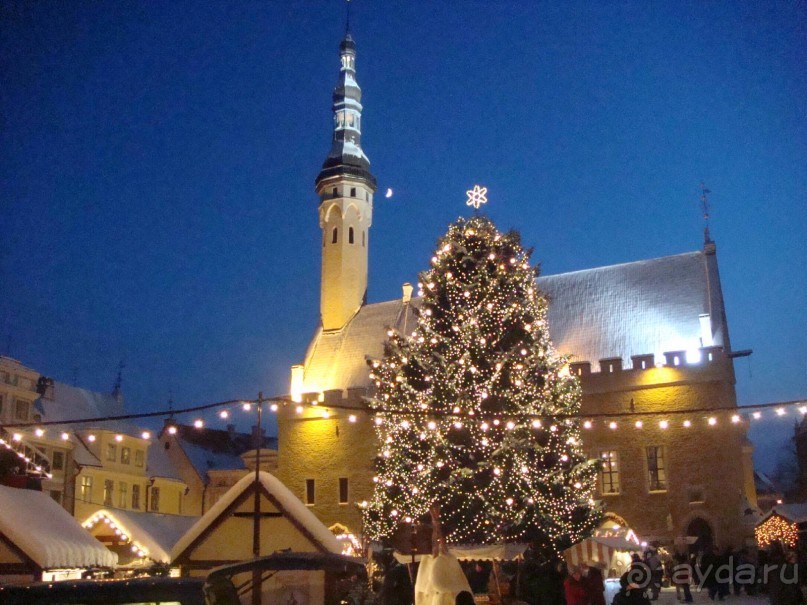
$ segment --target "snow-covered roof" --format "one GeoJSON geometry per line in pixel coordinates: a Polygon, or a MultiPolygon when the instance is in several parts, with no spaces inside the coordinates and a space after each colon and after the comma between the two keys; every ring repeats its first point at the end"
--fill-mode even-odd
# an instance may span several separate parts
{"type": "Polygon", "coordinates": [[[89,449],[84,441],[75,434],[72,434],[71,440],[75,445],[73,452],[75,463],[83,467],[86,466],[102,467],[102,464],[98,457],[89,449]]]}
{"type": "Polygon", "coordinates": [[[122,400],[118,400],[111,394],[99,393],[57,382],[53,382],[53,399],[41,397],[39,403],[42,409],[44,418],[48,421],[61,421],[82,418],[93,418],[122,415],[124,412],[122,400]]]}
{"type": "Polygon", "coordinates": [[[148,557],[153,560],[166,563],[170,562],[170,555],[172,547],[193,525],[200,518],[195,516],[167,515],[163,514],[113,509],[102,509],[90,515],[89,519],[104,516],[108,518],[135,542],[146,549],[148,557]]]}
{"type": "Polygon", "coordinates": [[[242,469],[246,468],[242,458],[238,455],[226,452],[216,452],[193,444],[185,441],[178,441],[189,460],[196,470],[200,477],[205,477],[208,471],[213,470],[219,470],[242,469]]]}
{"type": "Polygon", "coordinates": [[[108,550],[88,532],[63,508],[45,493],[41,492],[0,486],[0,532],[40,567],[44,569],[63,568],[113,567],[117,561],[117,555],[108,550]]]}
{"type": "Polygon", "coordinates": [[[766,474],[760,471],[756,470],[754,472],[755,485],[757,492],[779,493],[781,491],[773,480],[766,474]]]}
{"type": "Polygon", "coordinates": [[[148,448],[146,472],[149,477],[159,477],[178,480],[183,480],[179,470],[163,448],[161,443],[154,441],[148,448]]]}
{"type": "MultiPolygon", "coordinates": [[[[332,532],[276,477],[265,471],[260,471],[259,476],[261,485],[277,502],[278,508],[284,517],[290,518],[295,526],[303,528],[318,544],[324,551],[341,554],[342,547],[332,532]]],[[[171,553],[173,561],[185,552],[194,541],[199,537],[246,491],[253,485],[255,478],[254,474],[250,473],[235,484],[191,527],[173,547],[171,553]]]]}
{"type": "Polygon", "coordinates": [[[791,503],[787,504],[780,504],[775,506],[760,520],[759,524],[763,523],[768,520],[771,516],[776,515],[780,516],[790,522],[799,524],[807,522],[807,503],[791,503]]]}
{"type": "MultiPolygon", "coordinates": [[[[201,479],[206,477],[209,470],[238,470],[246,468],[245,464],[241,456],[255,447],[253,433],[237,432],[232,425],[227,430],[206,428],[201,429],[186,425],[176,424],[177,433],[169,437],[176,445],[180,447],[201,479]]],[[[277,450],[277,438],[263,435],[262,440],[262,447],[271,450],[277,450]]]]}
{"type": "MultiPolygon", "coordinates": [[[[707,266],[709,254],[697,251],[677,255],[538,278],[537,285],[549,300],[548,322],[553,343],[558,352],[573,356],[573,360],[592,362],[592,370],[597,371],[600,359],[619,357],[630,368],[630,356],[687,350],[701,346],[700,315],[714,313],[711,319],[716,345],[723,346],[724,315],[720,295],[710,291],[710,274],[707,266]]],[[[416,322],[410,307],[419,305],[420,299],[414,298],[409,305],[397,300],[363,306],[352,320],[341,330],[325,332],[318,330],[305,356],[304,391],[310,392],[371,386],[366,357],[381,357],[388,327],[410,331],[416,322]]],[[[712,281],[714,289],[719,291],[719,283],[712,281]]]]}

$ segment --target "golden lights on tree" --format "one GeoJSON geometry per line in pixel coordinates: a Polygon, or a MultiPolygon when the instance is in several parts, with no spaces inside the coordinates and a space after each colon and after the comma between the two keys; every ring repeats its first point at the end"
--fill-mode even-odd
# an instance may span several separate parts
{"type": "Polygon", "coordinates": [[[761,524],[755,528],[755,538],[760,548],[765,548],[774,542],[779,541],[790,549],[795,548],[798,538],[798,528],[796,523],[791,523],[779,515],[774,514],[761,524]]]}
{"type": "Polygon", "coordinates": [[[585,459],[580,446],[580,419],[572,417],[580,411],[581,389],[577,378],[569,374],[566,361],[553,350],[547,327],[547,302],[535,285],[536,272],[516,233],[500,234],[489,219],[478,216],[453,223],[439,243],[428,270],[420,275],[421,302],[414,331],[405,335],[390,329],[383,358],[371,361],[371,378],[378,389],[371,403],[379,445],[374,494],[364,511],[368,533],[375,539],[391,536],[401,523],[422,520],[437,508],[447,543],[482,543],[534,539],[554,553],[586,536],[599,516],[592,499],[597,463],[585,459]]]}

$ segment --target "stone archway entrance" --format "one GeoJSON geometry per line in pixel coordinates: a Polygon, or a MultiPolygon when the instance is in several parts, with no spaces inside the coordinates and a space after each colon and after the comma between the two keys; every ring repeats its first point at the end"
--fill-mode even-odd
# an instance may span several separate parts
{"type": "Polygon", "coordinates": [[[688,537],[696,539],[689,546],[690,553],[696,553],[700,551],[706,551],[710,549],[714,546],[714,534],[711,526],[707,521],[700,517],[696,517],[690,521],[687,527],[686,533],[688,537]]]}

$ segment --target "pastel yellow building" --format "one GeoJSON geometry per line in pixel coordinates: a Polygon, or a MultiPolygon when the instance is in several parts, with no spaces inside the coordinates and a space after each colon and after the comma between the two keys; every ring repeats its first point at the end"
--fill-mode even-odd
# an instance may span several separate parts
{"type": "Polygon", "coordinates": [[[141,430],[135,427],[119,426],[117,431],[108,426],[100,429],[83,429],[76,433],[77,438],[92,458],[84,460],[76,477],[76,498],[74,516],[82,521],[101,509],[116,509],[182,515],[192,514],[186,502],[188,487],[165,454],[159,443],[140,434],[141,430]]]}
{"type": "Polygon", "coordinates": [[[42,397],[52,393],[52,382],[43,377],[36,371],[9,357],[0,356],[0,438],[11,444],[13,450],[28,458],[19,458],[21,473],[40,478],[42,489],[67,510],[72,513],[74,468],[73,457],[74,443],[62,438],[62,431],[38,429],[30,426],[12,428],[7,425],[32,424],[43,420],[43,409],[39,404],[42,397]]]}

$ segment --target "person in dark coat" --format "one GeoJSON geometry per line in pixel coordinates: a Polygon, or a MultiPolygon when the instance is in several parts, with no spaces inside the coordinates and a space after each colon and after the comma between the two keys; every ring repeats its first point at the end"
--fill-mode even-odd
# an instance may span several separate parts
{"type": "Polygon", "coordinates": [[[413,588],[409,574],[409,571],[405,565],[394,562],[384,576],[380,601],[382,605],[412,605],[413,588]]]}
{"type": "Polygon", "coordinates": [[[587,569],[582,581],[587,594],[587,600],[590,605],[606,605],[604,593],[605,587],[603,574],[598,564],[590,562],[587,565],[587,569]]]}
{"type": "Polygon", "coordinates": [[[650,605],[650,600],[646,594],[646,590],[650,585],[651,580],[650,571],[647,565],[641,561],[639,557],[635,555],[632,563],[629,569],[620,578],[620,590],[615,596],[612,605],[650,605]]]}
{"type": "Polygon", "coordinates": [[[686,603],[692,603],[693,599],[690,588],[691,581],[692,577],[691,570],[687,555],[683,553],[676,553],[674,557],[674,564],[671,576],[672,582],[676,588],[676,592],[679,601],[686,603]]]}
{"type": "Polygon", "coordinates": [[[768,577],[768,592],[771,605],[804,605],[804,599],[800,588],[795,553],[785,554],[780,548],[771,553],[770,562],[775,566],[768,577]]]}
{"type": "Polygon", "coordinates": [[[722,601],[724,597],[720,593],[717,578],[717,569],[720,563],[720,558],[717,556],[715,547],[708,547],[701,556],[699,564],[700,574],[703,579],[703,584],[707,589],[710,600],[718,599],[722,601]]]}
{"type": "Polygon", "coordinates": [[[475,562],[474,566],[467,575],[468,581],[473,594],[485,594],[488,592],[488,588],[490,572],[481,562],[475,562]]]}
{"type": "Polygon", "coordinates": [[[540,568],[534,582],[535,592],[538,596],[538,600],[533,601],[542,605],[565,605],[563,563],[558,563],[546,562],[540,568]]]}
{"type": "Polygon", "coordinates": [[[473,596],[470,592],[466,591],[462,591],[458,593],[455,599],[455,605],[475,605],[475,601],[473,596]]]}

